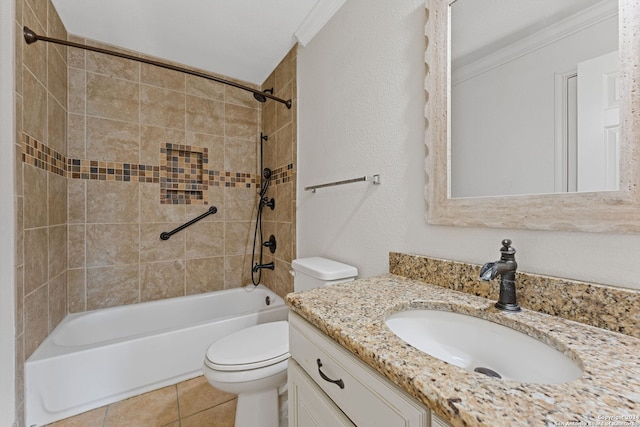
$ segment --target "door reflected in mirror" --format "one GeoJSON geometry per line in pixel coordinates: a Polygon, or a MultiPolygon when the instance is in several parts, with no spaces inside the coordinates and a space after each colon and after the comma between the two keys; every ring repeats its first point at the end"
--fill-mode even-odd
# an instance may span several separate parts
{"type": "Polygon", "coordinates": [[[454,198],[570,192],[589,192],[619,190],[620,140],[618,54],[618,0],[457,0],[450,7],[450,97],[449,170],[450,196],[454,198]]]}

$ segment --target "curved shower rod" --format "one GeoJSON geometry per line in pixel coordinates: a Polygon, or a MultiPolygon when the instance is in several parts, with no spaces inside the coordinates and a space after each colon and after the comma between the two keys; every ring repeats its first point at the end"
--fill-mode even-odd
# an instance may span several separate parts
{"type": "Polygon", "coordinates": [[[24,38],[27,44],[31,44],[37,41],[43,41],[92,51],[131,60],[148,64],[171,70],[180,72],[207,79],[235,87],[253,93],[254,98],[258,101],[263,103],[268,98],[283,104],[290,110],[292,106],[292,99],[285,100],[272,95],[273,89],[262,91],[237,83],[207,74],[168,64],[152,60],[100,48],[85,45],[60,39],[57,39],[39,35],[29,28],[25,26],[23,29],[24,38]]]}

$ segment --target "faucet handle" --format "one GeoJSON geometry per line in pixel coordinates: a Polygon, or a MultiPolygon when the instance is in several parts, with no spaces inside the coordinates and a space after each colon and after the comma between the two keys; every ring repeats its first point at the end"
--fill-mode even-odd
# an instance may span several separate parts
{"type": "Polygon", "coordinates": [[[503,253],[514,254],[516,253],[516,251],[511,245],[512,241],[509,239],[505,239],[503,240],[502,241],[502,248],[499,250],[503,253]]]}

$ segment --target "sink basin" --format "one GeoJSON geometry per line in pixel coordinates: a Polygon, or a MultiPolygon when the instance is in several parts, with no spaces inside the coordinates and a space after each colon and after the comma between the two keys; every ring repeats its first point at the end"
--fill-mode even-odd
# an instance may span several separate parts
{"type": "Polygon", "coordinates": [[[388,317],[385,322],[394,334],[410,345],[436,358],[465,369],[493,377],[530,383],[551,384],[565,383],[579,378],[582,374],[581,368],[574,362],[558,350],[542,342],[516,330],[482,319],[468,315],[438,310],[418,309],[399,312],[388,317]]]}

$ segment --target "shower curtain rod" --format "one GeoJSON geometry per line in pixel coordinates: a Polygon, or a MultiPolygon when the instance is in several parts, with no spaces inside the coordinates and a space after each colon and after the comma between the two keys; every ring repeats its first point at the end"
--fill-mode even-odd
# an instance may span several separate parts
{"type": "Polygon", "coordinates": [[[138,57],[105,49],[89,46],[60,39],[57,39],[39,35],[29,28],[25,26],[23,30],[24,39],[28,45],[40,40],[43,41],[92,51],[144,63],[175,71],[176,71],[211,80],[238,88],[253,93],[254,98],[260,102],[266,102],[266,98],[282,103],[289,109],[291,109],[292,103],[291,99],[285,100],[272,95],[268,90],[262,91],[240,84],[207,74],[168,64],[148,59],[138,57]]]}

